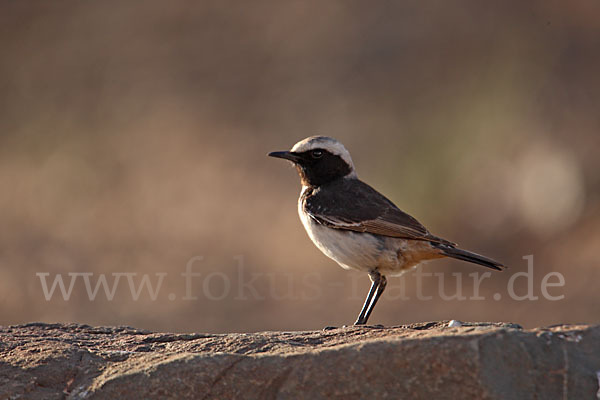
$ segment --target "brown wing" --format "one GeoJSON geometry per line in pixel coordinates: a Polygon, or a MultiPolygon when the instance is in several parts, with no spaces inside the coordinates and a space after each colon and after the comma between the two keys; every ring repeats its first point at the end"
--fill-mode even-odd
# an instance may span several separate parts
{"type": "Polygon", "coordinates": [[[444,244],[455,245],[448,241],[430,234],[426,228],[414,218],[396,207],[392,202],[368,185],[357,179],[341,179],[323,188],[307,192],[303,200],[303,208],[315,221],[332,228],[363,232],[386,236],[418,240],[424,240],[444,244]]]}

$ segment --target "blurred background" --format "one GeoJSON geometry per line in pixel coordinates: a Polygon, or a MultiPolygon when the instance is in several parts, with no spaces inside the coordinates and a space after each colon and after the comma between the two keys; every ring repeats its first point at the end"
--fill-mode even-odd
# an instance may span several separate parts
{"type": "MultiPolygon", "coordinates": [[[[528,327],[560,323],[599,323],[600,167],[600,3],[596,1],[378,1],[145,1],[2,1],[0,15],[0,325],[40,321],[133,326],[155,330],[211,332],[314,329],[353,323],[370,284],[367,275],[343,270],[313,247],[297,216],[298,177],[288,163],[266,157],[266,152],[287,149],[303,137],[320,134],[336,137],[351,151],[359,176],[441,236],[508,264],[511,268],[482,282],[479,293],[485,300],[446,300],[440,297],[438,278],[422,279],[427,301],[416,299],[416,276],[394,277],[369,322],[389,325],[447,319],[516,322],[528,327]],[[111,283],[115,273],[147,274],[156,287],[157,273],[165,275],[155,301],[145,291],[134,301],[123,276],[112,302],[101,291],[91,302],[80,275],[67,302],[57,293],[47,302],[38,273],[48,273],[48,286],[59,273],[68,287],[73,273],[90,273],[93,285],[103,273],[111,283]],[[528,269],[523,256],[534,254],[533,286],[537,301],[515,301],[506,294],[511,275],[528,269]],[[544,300],[539,289],[544,275],[561,272],[566,285],[549,289],[552,295],[565,295],[561,301],[544,300]],[[202,256],[192,266],[195,273],[189,294],[181,275],[192,258],[202,256]],[[408,300],[396,298],[402,281],[408,300]]],[[[423,273],[445,273],[444,290],[451,294],[456,273],[463,274],[462,291],[468,296],[474,292],[470,273],[486,271],[462,262],[440,260],[423,266],[423,273]]],[[[527,291],[527,279],[514,280],[517,294],[527,291]]]]}

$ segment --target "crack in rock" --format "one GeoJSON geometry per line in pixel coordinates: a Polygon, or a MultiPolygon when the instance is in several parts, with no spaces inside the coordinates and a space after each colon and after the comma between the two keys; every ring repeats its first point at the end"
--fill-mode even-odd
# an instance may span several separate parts
{"type": "Polygon", "coordinates": [[[209,388],[207,392],[202,398],[202,400],[205,400],[209,398],[213,390],[218,383],[223,380],[228,373],[233,370],[234,367],[245,359],[242,357],[233,362],[228,366],[221,370],[214,379],[209,388]]]}

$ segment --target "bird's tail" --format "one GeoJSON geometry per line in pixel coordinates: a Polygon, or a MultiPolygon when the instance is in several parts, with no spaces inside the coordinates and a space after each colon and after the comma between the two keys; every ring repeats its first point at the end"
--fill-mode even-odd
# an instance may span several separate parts
{"type": "Polygon", "coordinates": [[[450,246],[442,244],[432,244],[436,247],[441,250],[442,254],[449,257],[473,263],[487,267],[495,270],[502,271],[505,267],[503,264],[494,260],[475,253],[464,250],[450,246]]]}

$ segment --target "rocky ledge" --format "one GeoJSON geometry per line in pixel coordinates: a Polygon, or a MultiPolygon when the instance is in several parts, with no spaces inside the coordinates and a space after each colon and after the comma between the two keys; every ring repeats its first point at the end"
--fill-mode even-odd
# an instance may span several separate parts
{"type": "Polygon", "coordinates": [[[393,327],[347,327],[320,331],[298,332],[269,332],[245,334],[186,334],[156,333],[125,327],[101,327],[38,323],[0,328],[0,399],[24,398],[31,399],[209,399],[278,399],[295,398],[318,399],[341,398],[467,399],[592,399],[597,397],[600,366],[600,326],[565,325],[525,330],[514,324],[482,323],[458,323],[454,321],[417,324],[393,327]]]}

